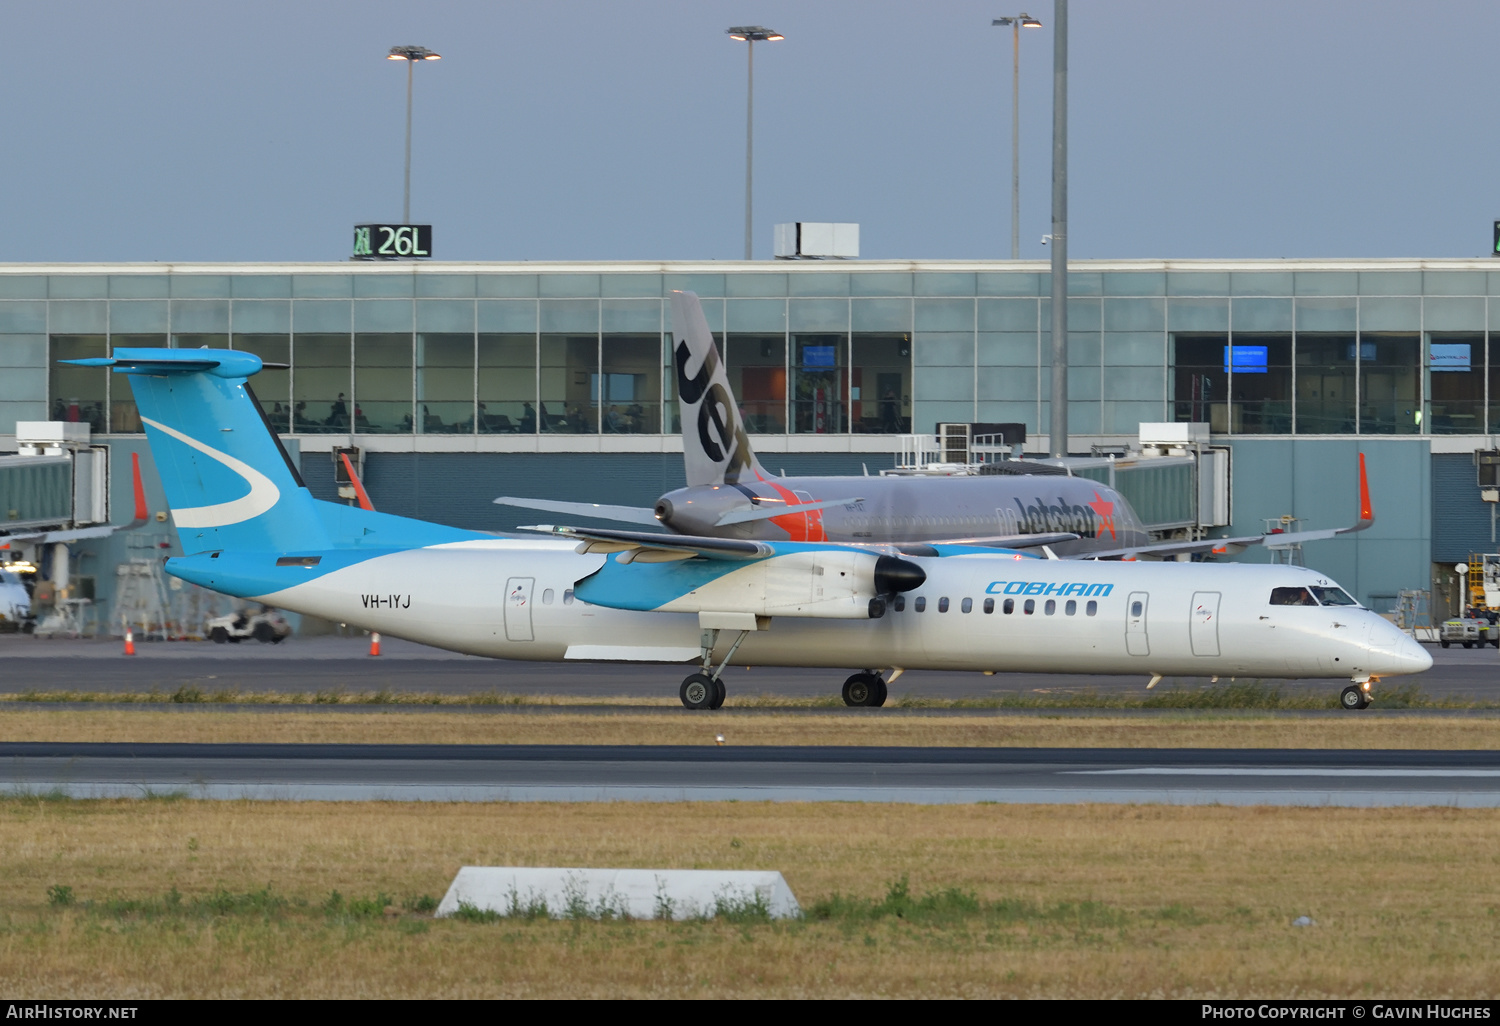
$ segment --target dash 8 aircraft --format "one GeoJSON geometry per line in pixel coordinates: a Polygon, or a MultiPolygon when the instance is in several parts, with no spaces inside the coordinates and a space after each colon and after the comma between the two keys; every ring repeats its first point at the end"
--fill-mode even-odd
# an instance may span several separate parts
{"type": "Polygon", "coordinates": [[[1164,675],[1308,677],[1347,681],[1342,704],[1361,709],[1373,679],[1425,670],[1432,660],[1417,644],[1313,570],[1286,566],[1041,560],[1016,550],[938,544],[915,556],[887,546],[770,541],[547,526],[535,540],[498,537],[316,500],[265,419],[247,381],[263,364],[252,354],[216,349],[119,349],[113,357],[70,362],[128,373],[185,555],[167,560],[167,572],[211,589],[461,652],[513,659],[700,663],[678,689],[686,707],[715,709],[726,699],[722,673],[727,664],[856,668],[843,687],[850,705],[881,705],[888,681],[905,669],[1140,674],[1154,683],[1164,675]]]}

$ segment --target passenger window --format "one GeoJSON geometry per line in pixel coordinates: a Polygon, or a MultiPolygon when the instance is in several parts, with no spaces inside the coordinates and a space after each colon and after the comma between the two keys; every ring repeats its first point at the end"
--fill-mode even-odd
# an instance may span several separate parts
{"type": "Polygon", "coordinates": [[[925,611],[926,605],[925,596],[918,596],[914,602],[914,611],[920,613],[925,611]]]}
{"type": "Polygon", "coordinates": [[[1014,613],[1015,604],[1013,599],[1008,598],[1003,601],[1003,613],[1006,615],[1010,615],[1014,613]]]}
{"type": "Polygon", "coordinates": [[[1023,609],[1025,615],[1033,615],[1035,612],[1035,601],[1032,599],[1027,599],[1024,604],[1023,609]]]}
{"type": "Polygon", "coordinates": [[[1086,606],[1086,616],[1096,616],[1098,606],[1096,601],[1090,600],[1086,606]]]}
{"type": "Polygon", "coordinates": [[[1140,617],[1143,613],[1143,604],[1139,601],[1132,602],[1130,615],[1133,617],[1140,617]]]}
{"type": "Polygon", "coordinates": [[[1068,616],[1072,616],[1076,614],[1077,604],[1075,600],[1067,600],[1065,607],[1065,614],[1068,616]]]}
{"type": "Polygon", "coordinates": [[[1046,601],[1044,609],[1045,615],[1050,616],[1055,614],[1056,610],[1056,601],[1051,599],[1046,601]]]}
{"type": "Polygon", "coordinates": [[[972,611],[973,605],[972,599],[965,597],[961,603],[961,612],[965,613],[969,613],[972,611]]]}
{"type": "Polygon", "coordinates": [[[905,595],[898,595],[894,600],[892,608],[897,612],[902,612],[905,608],[905,595]]]}
{"type": "Polygon", "coordinates": [[[1269,604],[1283,606],[1316,606],[1317,602],[1307,588],[1299,587],[1282,587],[1273,589],[1269,604]]]}
{"type": "Polygon", "coordinates": [[[986,614],[993,614],[995,606],[994,599],[992,598],[985,598],[983,605],[983,612],[986,614]]]}
{"type": "Polygon", "coordinates": [[[938,611],[941,613],[946,613],[949,609],[949,599],[946,597],[940,597],[938,605],[938,611]]]}
{"type": "Polygon", "coordinates": [[[563,591],[563,605],[571,605],[575,599],[574,590],[570,588],[563,591]]]}
{"type": "Polygon", "coordinates": [[[552,604],[554,597],[554,589],[544,589],[542,598],[544,606],[552,604]]]}

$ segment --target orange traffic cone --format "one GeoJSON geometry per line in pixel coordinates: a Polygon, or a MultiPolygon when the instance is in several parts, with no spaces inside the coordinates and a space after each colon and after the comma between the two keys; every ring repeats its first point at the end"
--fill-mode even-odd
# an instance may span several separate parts
{"type": "Polygon", "coordinates": [[[128,656],[136,655],[133,637],[133,630],[127,626],[124,641],[124,654],[128,656]]]}
{"type": "Polygon", "coordinates": [[[371,640],[369,656],[381,656],[380,641],[380,634],[377,632],[372,632],[370,636],[371,640]]]}

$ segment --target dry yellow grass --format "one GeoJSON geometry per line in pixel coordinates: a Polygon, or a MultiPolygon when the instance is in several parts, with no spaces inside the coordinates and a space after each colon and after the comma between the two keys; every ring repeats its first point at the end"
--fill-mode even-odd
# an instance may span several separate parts
{"type": "Polygon", "coordinates": [[[371,743],[712,745],[721,733],[729,745],[897,745],[1043,747],[1220,747],[1493,749],[1500,746],[1500,718],[1432,714],[1385,718],[1352,714],[1324,717],[1191,713],[1138,716],[919,715],[896,710],[872,710],[855,713],[706,712],[627,710],[603,712],[414,712],[396,708],[378,712],[300,711],[230,711],[204,706],[164,711],[103,706],[85,709],[28,709],[0,712],[0,741],[87,741],[371,743]]]}
{"type": "Polygon", "coordinates": [[[1499,991],[1496,835],[1500,810],[1472,810],[703,804],[663,805],[372,805],[176,802],[46,802],[0,801],[0,992],[19,997],[96,997],[899,996],[1107,996],[1494,997],[1499,991]],[[1007,918],[970,916],[934,923],[840,919],[783,924],[495,923],[326,917],[318,908],[332,889],[349,896],[440,894],[462,864],[597,865],[781,869],[805,908],[838,892],[874,897],[904,873],[917,893],[955,886],[1020,910],[1007,918]],[[79,901],[270,888],[292,902],[282,913],[142,917],[48,906],[48,887],[70,885],[79,901]],[[1319,925],[1297,930],[1290,921],[1305,913],[1319,925]]]}

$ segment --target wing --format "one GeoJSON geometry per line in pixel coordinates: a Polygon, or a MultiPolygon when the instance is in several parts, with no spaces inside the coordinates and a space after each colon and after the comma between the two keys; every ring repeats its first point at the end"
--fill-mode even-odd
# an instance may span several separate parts
{"type": "Polygon", "coordinates": [[[763,559],[778,554],[775,544],[754,541],[669,534],[656,532],[642,532],[546,525],[532,525],[520,529],[579,539],[578,553],[621,553],[616,562],[672,562],[696,558],[715,560],[748,561],[763,559]]]}
{"type": "Polygon", "coordinates": [[[759,505],[753,507],[732,509],[719,517],[713,526],[725,526],[786,515],[807,512],[865,501],[863,498],[851,498],[790,505],[762,497],[755,500],[759,505]]]}
{"type": "Polygon", "coordinates": [[[1283,549],[1309,542],[1330,539],[1340,535],[1364,531],[1375,523],[1375,515],[1371,503],[1364,454],[1359,453],[1360,517],[1354,524],[1347,527],[1191,541],[1171,542],[1079,554],[1068,558],[1087,559],[1158,557],[1199,552],[1225,553],[1241,551],[1245,548],[1259,545],[1272,550],[1283,549]]]}
{"type": "Polygon", "coordinates": [[[659,522],[650,508],[502,496],[495,499],[493,503],[557,513],[645,525],[658,526],[659,522]]]}
{"type": "Polygon", "coordinates": [[[1079,534],[1063,532],[991,536],[943,539],[922,543],[930,545],[953,545],[1016,549],[1036,548],[1080,539],[1079,534]]]}

